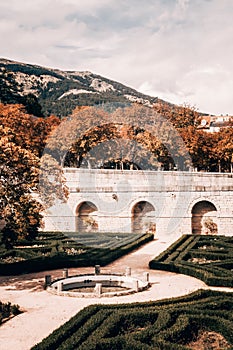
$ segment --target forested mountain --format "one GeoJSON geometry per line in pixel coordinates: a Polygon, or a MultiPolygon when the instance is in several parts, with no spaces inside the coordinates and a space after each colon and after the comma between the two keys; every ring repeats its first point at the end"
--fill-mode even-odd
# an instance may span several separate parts
{"type": "Polygon", "coordinates": [[[156,97],[147,96],[131,88],[119,83],[87,71],[82,72],[74,71],[63,71],[56,69],[47,68],[35,65],[27,64],[0,58],[0,102],[7,103],[20,103],[25,105],[28,112],[29,113],[39,116],[43,115],[48,116],[52,114],[61,117],[71,114],[75,107],[84,105],[88,106],[99,105],[103,103],[115,103],[122,105],[132,102],[137,102],[147,106],[151,106],[157,102],[164,102],[156,97]]]}

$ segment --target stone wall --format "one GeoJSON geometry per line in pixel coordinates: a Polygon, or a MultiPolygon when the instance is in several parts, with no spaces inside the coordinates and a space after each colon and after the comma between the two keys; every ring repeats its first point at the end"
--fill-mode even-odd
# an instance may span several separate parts
{"type": "Polygon", "coordinates": [[[86,231],[115,232],[132,232],[135,227],[135,220],[139,221],[143,231],[156,230],[156,236],[188,234],[192,232],[192,211],[195,204],[204,201],[216,208],[216,212],[213,217],[218,227],[218,234],[232,235],[233,229],[233,174],[221,173],[146,171],[97,170],[66,168],[64,170],[70,192],[67,204],[58,203],[48,210],[45,217],[45,231],[78,231],[80,227],[84,227],[86,231]],[[79,208],[86,208],[87,216],[84,210],[79,208]]]}

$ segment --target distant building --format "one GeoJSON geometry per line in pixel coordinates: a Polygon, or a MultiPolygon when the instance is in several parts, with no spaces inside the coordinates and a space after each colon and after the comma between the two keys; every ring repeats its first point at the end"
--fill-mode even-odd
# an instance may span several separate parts
{"type": "Polygon", "coordinates": [[[221,128],[225,128],[229,127],[233,125],[233,116],[213,116],[209,115],[207,116],[203,116],[201,119],[200,125],[197,128],[204,131],[213,133],[215,132],[219,132],[221,128]]]}

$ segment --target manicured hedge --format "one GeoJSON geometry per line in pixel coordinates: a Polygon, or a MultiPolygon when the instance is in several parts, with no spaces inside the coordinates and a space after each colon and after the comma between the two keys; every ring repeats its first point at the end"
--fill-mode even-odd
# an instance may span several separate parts
{"type": "Polygon", "coordinates": [[[0,275],[12,275],[68,267],[82,267],[99,265],[104,266],[109,263],[135,249],[149,241],[153,240],[153,234],[148,233],[144,234],[117,234],[109,233],[105,234],[89,233],[77,235],[77,233],[68,233],[68,237],[61,233],[41,233],[38,239],[26,245],[25,241],[10,251],[5,251],[0,254],[0,275]],[[14,258],[19,257],[23,259],[20,261],[7,261],[8,256],[14,258]],[[75,240],[70,237],[76,235],[75,240]],[[85,245],[89,241],[90,246],[85,245]],[[71,252],[69,255],[67,251],[71,252]]]}
{"type": "Polygon", "coordinates": [[[69,321],[55,331],[41,342],[33,347],[32,350],[68,350],[77,349],[81,350],[138,349],[142,350],[147,349],[188,349],[187,345],[190,341],[194,340],[200,330],[205,330],[214,331],[223,335],[231,347],[233,344],[233,297],[231,293],[219,292],[215,291],[200,290],[183,297],[167,299],[155,302],[109,305],[95,305],[87,307],[80,312],[69,321]]]}
{"type": "Polygon", "coordinates": [[[207,285],[218,286],[233,287],[233,276],[232,272],[233,264],[233,237],[217,236],[210,236],[184,235],[158,256],[149,263],[150,268],[185,274],[195,277],[204,281],[207,285]]]}
{"type": "Polygon", "coordinates": [[[21,312],[18,305],[11,304],[10,302],[6,303],[4,303],[0,301],[0,325],[5,319],[6,321],[9,317],[18,315],[21,312]]]}

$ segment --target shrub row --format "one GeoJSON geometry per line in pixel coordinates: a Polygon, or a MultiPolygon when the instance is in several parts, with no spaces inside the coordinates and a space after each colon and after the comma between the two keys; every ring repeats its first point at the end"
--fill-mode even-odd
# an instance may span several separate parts
{"type": "Polygon", "coordinates": [[[233,306],[233,298],[231,293],[227,293],[214,291],[200,290],[187,296],[146,303],[120,304],[114,305],[92,305],[82,310],[69,321],[55,331],[41,342],[33,347],[32,350],[68,350],[77,349],[81,350],[108,349],[175,349],[182,350],[187,349],[186,344],[193,340],[196,336],[199,330],[207,330],[214,331],[223,335],[231,346],[233,346],[233,318],[232,314],[233,306]]]}
{"type": "Polygon", "coordinates": [[[2,320],[9,318],[10,316],[14,316],[19,314],[20,313],[19,306],[17,305],[12,305],[9,301],[8,303],[4,303],[0,301],[0,324],[4,321],[2,320]]]}
{"type": "MultiPolygon", "coordinates": [[[[8,275],[26,273],[67,267],[75,267],[94,266],[97,264],[104,266],[109,263],[144,244],[149,241],[153,240],[153,234],[147,233],[148,234],[134,235],[135,234],[127,235],[116,246],[114,240],[111,248],[95,248],[81,245],[75,242],[71,244],[62,243],[62,239],[66,242],[63,235],[61,240],[55,239],[57,235],[49,233],[48,236],[53,238],[52,239],[49,247],[48,245],[42,247],[24,248],[19,248],[4,252],[5,253],[0,254],[0,275],[8,275]],[[20,261],[5,262],[6,257],[17,257],[16,256],[24,259],[20,261]],[[74,253],[68,255],[65,250],[74,248],[74,253]]],[[[45,233],[43,233],[42,237],[46,237],[45,233]]],[[[96,234],[96,238],[98,241],[98,234],[96,234]]]]}
{"type": "Polygon", "coordinates": [[[186,274],[203,280],[207,285],[218,286],[233,287],[233,278],[232,274],[233,260],[233,237],[217,236],[208,236],[184,235],[174,243],[166,250],[149,263],[149,268],[154,269],[163,270],[178,273],[186,274]],[[203,246],[203,250],[199,248],[203,246]]]}

